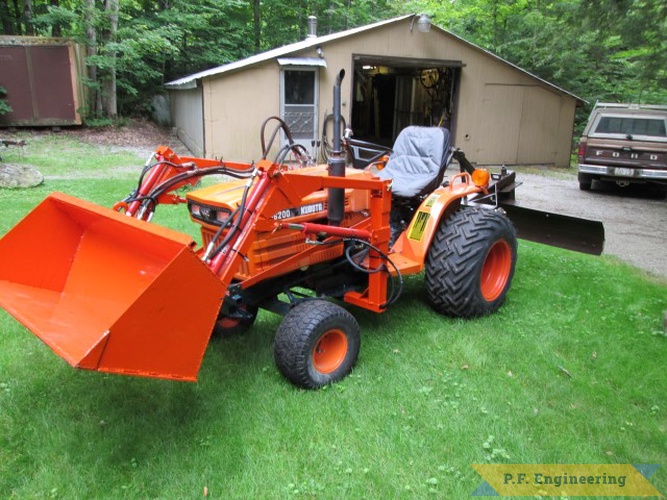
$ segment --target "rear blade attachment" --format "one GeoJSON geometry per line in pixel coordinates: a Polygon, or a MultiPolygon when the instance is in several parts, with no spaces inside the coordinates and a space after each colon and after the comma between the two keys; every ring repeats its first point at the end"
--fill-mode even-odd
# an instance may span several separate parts
{"type": "Polygon", "coordinates": [[[527,240],[561,248],[594,255],[600,255],[603,250],[605,237],[604,228],[602,222],[542,211],[520,206],[510,199],[501,205],[516,228],[518,237],[527,240]]]}

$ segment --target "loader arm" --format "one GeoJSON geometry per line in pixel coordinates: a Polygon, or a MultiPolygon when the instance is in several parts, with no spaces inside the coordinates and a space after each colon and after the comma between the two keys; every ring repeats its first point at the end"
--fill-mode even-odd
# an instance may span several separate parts
{"type": "Polygon", "coordinates": [[[252,175],[253,168],[252,164],[227,162],[202,158],[183,156],[179,156],[168,147],[160,146],[147,160],[140,176],[138,184],[134,191],[125,198],[114,205],[113,209],[135,218],[142,220],[150,221],[158,204],[173,204],[184,203],[185,199],[175,194],[177,190],[187,185],[195,185],[202,177],[210,175],[226,175],[239,178],[245,178],[252,175]]]}

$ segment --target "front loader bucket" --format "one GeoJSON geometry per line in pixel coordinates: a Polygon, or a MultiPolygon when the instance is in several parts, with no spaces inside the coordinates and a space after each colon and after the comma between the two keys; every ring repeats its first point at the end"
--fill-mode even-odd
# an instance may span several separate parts
{"type": "Polygon", "coordinates": [[[192,250],[193,242],[188,236],[144,222],[66,195],[55,193],[48,197],[0,240],[0,305],[71,365],[78,368],[150,377],[195,381],[225,291],[223,285],[192,250]]]}

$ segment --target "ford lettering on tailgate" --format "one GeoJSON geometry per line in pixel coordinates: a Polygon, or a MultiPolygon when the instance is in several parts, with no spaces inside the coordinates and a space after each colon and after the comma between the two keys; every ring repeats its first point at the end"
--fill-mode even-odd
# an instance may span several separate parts
{"type": "Polygon", "coordinates": [[[650,153],[627,148],[620,150],[593,149],[593,153],[596,158],[628,159],[636,160],[659,161],[660,155],[656,153],[650,153]]]}

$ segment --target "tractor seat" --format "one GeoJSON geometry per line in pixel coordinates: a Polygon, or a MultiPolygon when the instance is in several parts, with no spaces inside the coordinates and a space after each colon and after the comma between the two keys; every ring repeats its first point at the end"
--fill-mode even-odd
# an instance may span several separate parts
{"type": "Polygon", "coordinates": [[[442,181],[445,169],[450,158],[450,143],[451,137],[448,129],[436,127],[409,126],[402,130],[396,140],[393,149],[386,166],[376,174],[382,179],[393,179],[392,188],[394,196],[405,198],[412,198],[429,192],[436,188],[442,181]]]}

